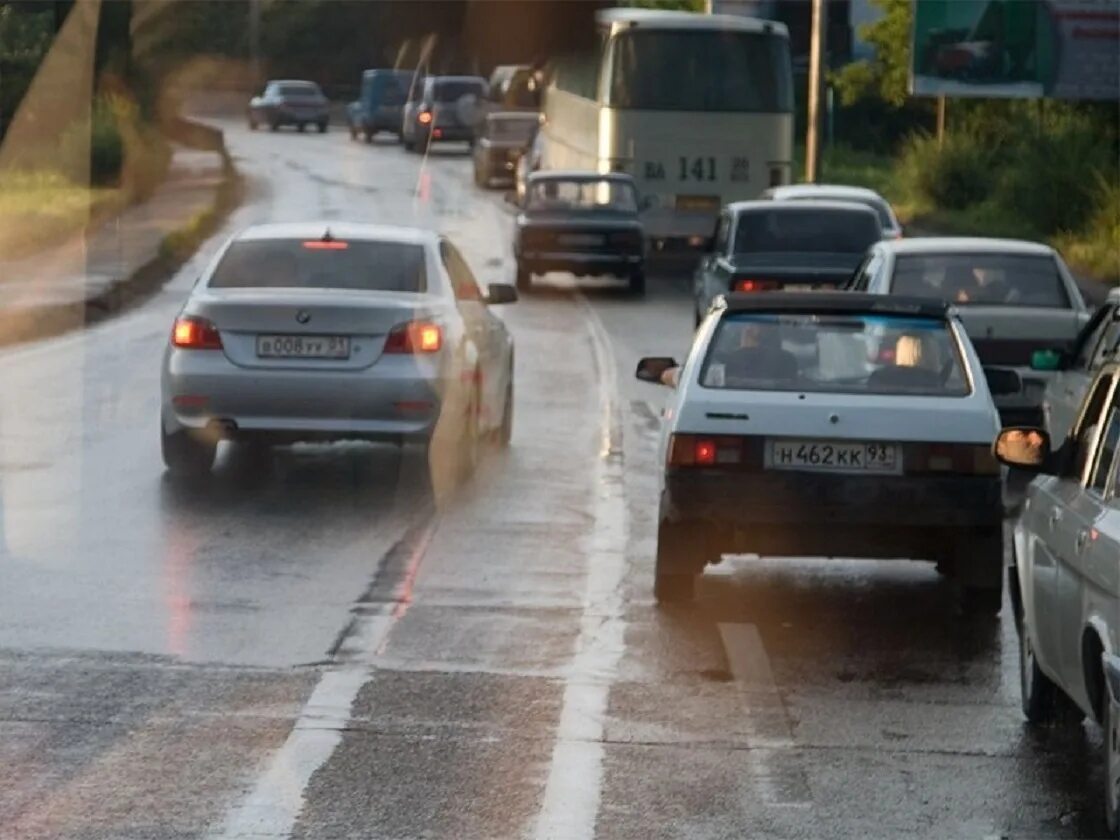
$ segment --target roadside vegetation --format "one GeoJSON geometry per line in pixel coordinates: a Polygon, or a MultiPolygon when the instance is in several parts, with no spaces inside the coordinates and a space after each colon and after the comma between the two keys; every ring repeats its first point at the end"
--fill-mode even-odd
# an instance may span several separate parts
{"type": "Polygon", "coordinates": [[[911,5],[905,0],[874,0],[885,12],[881,19],[865,29],[865,35],[877,48],[876,58],[847,65],[830,79],[839,97],[839,129],[822,157],[823,180],[873,187],[894,203],[901,217],[914,231],[1044,239],[1059,248],[1077,270],[1110,282],[1120,282],[1120,114],[1115,103],[1008,100],[951,100],[948,105],[947,131],[941,143],[932,132],[934,102],[911,99],[906,93],[911,5]]]}

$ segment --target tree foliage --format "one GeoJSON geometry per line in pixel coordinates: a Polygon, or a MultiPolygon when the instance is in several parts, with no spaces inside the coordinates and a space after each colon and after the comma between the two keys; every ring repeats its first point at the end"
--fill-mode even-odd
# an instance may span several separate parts
{"type": "Polygon", "coordinates": [[[870,0],[884,13],[878,20],[860,27],[859,35],[875,48],[875,56],[870,60],[861,60],[847,65],[834,75],[833,82],[844,104],[851,104],[863,98],[876,97],[895,107],[902,107],[908,96],[908,84],[911,56],[911,37],[913,6],[911,0],[870,0]]]}

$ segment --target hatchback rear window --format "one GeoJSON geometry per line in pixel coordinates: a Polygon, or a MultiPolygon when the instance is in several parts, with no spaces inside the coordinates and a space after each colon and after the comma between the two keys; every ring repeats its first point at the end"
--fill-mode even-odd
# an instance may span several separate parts
{"type": "Polygon", "coordinates": [[[939,298],[961,305],[997,305],[1033,307],[1069,308],[1070,302],[1054,259],[1049,256],[1030,256],[999,254],[941,254],[911,255],[897,256],[891,287],[892,294],[939,298]]]}
{"type": "Polygon", "coordinates": [[[444,82],[437,82],[434,87],[434,101],[445,103],[454,102],[465,96],[484,97],[486,90],[485,83],[467,81],[459,82],[448,81],[444,82]]]}
{"type": "Polygon", "coordinates": [[[935,318],[845,313],[750,313],[725,315],[716,329],[701,371],[700,384],[707,388],[889,395],[965,396],[971,391],[956,342],[946,322],[935,318]]]}
{"type": "Polygon", "coordinates": [[[735,235],[735,253],[777,253],[800,252],[835,253],[864,253],[871,244],[881,240],[882,231],[878,218],[873,214],[853,208],[852,211],[807,207],[803,208],[745,212],[740,215],[735,235]]]}
{"type": "Polygon", "coordinates": [[[421,244],[375,241],[358,241],[282,240],[237,241],[228,249],[209,281],[211,288],[311,288],[420,293],[426,290],[425,252],[421,244]]]}
{"type": "Polygon", "coordinates": [[[318,99],[323,97],[321,91],[316,84],[288,84],[280,85],[278,89],[280,96],[287,98],[297,99],[302,98],[313,98],[318,99]]]}

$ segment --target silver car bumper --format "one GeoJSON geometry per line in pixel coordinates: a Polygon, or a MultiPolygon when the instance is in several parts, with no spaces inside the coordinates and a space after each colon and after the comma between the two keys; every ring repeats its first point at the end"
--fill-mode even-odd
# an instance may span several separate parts
{"type": "Polygon", "coordinates": [[[342,438],[423,439],[431,437],[449,384],[441,378],[438,360],[412,356],[383,357],[370,368],[355,371],[303,368],[246,368],[235,365],[220,351],[172,350],[167,352],[162,379],[162,413],[165,431],[216,428],[228,437],[246,433],[263,433],[296,438],[335,439],[342,438]]]}

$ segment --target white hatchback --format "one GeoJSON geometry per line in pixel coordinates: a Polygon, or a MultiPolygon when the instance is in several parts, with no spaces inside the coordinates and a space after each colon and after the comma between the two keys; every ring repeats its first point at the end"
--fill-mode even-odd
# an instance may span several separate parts
{"type": "Polygon", "coordinates": [[[964,608],[990,614],[1000,610],[1004,569],[1000,470],[990,450],[1000,424],[990,391],[1018,388],[1014,371],[985,371],[953,310],[942,302],[847,293],[776,293],[731,295],[718,301],[698,331],[688,358],[677,372],[672,358],[647,358],[638,363],[638,379],[675,382],[662,439],[663,477],[660,504],[655,593],[660,602],[692,598],[696,576],[727,552],[785,555],[930,559],[958,580],[964,608]]]}

